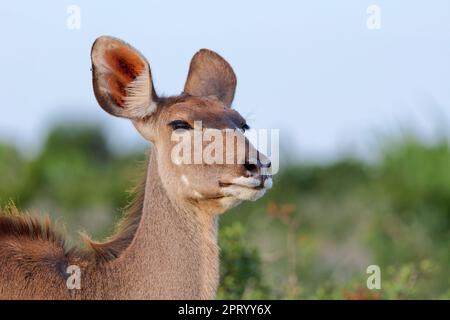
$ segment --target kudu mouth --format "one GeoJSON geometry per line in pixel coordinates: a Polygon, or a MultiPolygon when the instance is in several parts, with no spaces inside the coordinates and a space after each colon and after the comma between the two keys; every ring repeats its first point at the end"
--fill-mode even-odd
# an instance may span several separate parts
{"type": "Polygon", "coordinates": [[[219,181],[219,187],[224,188],[234,187],[235,188],[240,188],[257,191],[266,191],[272,187],[272,176],[268,175],[262,175],[257,177],[246,177],[242,176],[237,178],[235,178],[230,181],[219,181]]]}
{"type": "Polygon", "coordinates": [[[264,188],[264,186],[260,184],[261,185],[255,186],[249,186],[240,184],[224,182],[219,181],[219,186],[222,187],[236,186],[246,188],[252,189],[259,190],[264,188]]]}

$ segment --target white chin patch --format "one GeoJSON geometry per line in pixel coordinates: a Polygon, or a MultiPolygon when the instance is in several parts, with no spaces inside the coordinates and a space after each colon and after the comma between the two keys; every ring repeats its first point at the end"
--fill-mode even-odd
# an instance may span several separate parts
{"type": "Polygon", "coordinates": [[[223,194],[231,198],[239,200],[247,200],[254,201],[262,197],[267,189],[271,187],[272,183],[270,178],[266,179],[264,184],[264,188],[256,189],[256,187],[259,187],[261,183],[260,180],[252,177],[245,177],[241,176],[230,181],[231,185],[222,188],[221,190],[223,194]],[[270,182],[267,181],[270,179],[270,182]]]}
{"type": "Polygon", "coordinates": [[[254,201],[258,199],[263,196],[266,190],[267,189],[254,189],[237,185],[233,185],[222,188],[222,192],[226,195],[230,197],[233,197],[240,200],[247,200],[254,201]]]}

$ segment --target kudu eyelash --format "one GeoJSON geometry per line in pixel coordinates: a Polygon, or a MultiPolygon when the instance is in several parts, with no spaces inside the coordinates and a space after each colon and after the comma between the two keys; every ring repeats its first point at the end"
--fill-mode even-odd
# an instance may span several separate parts
{"type": "MultiPolygon", "coordinates": [[[[185,121],[181,120],[175,120],[168,123],[168,125],[172,127],[173,130],[182,129],[188,130],[193,129],[191,125],[185,121]]],[[[239,129],[244,132],[245,132],[250,129],[250,127],[249,125],[245,123],[239,129]]]]}
{"type": "Polygon", "coordinates": [[[242,124],[241,130],[245,132],[246,131],[250,129],[250,126],[248,124],[244,124],[243,126],[242,124]]]}
{"type": "Polygon", "coordinates": [[[181,120],[174,120],[167,124],[172,127],[173,130],[182,129],[188,130],[193,129],[191,125],[185,121],[181,120]]]}

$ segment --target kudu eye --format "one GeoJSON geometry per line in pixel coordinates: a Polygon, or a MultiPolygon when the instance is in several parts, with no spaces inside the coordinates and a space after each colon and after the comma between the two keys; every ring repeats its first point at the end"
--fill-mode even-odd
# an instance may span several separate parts
{"type": "Polygon", "coordinates": [[[191,125],[185,121],[181,120],[173,120],[175,121],[171,121],[168,125],[172,127],[173,130],[183,129],[184,130],[188,130],[193,129],[191,125]]]}

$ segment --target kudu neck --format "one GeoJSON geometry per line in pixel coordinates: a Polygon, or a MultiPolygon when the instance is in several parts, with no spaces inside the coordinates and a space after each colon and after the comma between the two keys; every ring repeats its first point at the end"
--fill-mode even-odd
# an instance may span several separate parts
{"type": "Polygon", "coordinates": [[[137,295],[152,298],[209,299],[214,298],[218,281],[217,217],[208,215],[183,208],[182,202],[170,197],[161,180],[157,160],[157,150],[153,148],[149,161],[146,182],[142,217],[134,239],[130,246],[124,253],[123,260],[124,268],[129,270],[131,282],[138,283],[141,287],[131,288],[137,295]]]}

